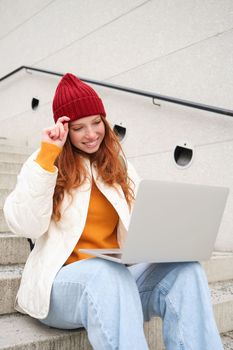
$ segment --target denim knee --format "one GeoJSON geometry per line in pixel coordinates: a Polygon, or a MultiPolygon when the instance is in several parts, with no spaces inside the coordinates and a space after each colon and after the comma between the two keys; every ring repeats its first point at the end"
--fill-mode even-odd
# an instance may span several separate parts
{"type": "Polygon", "coordinates": [[[188,282],[188,281],[192,280],[192,281],[202,285],[203,284],[207,285],[207,279],[203,268],[199,262],[189,262],[187,263],[182,263],[182,265],[178,268],[179,270],[179,272],[177,276],[178,278],[180,274],[180,277],[184,279],[183,280],[188,282]]]}
{"type": "Polygon", "coordinates": [[[87,282],[86,287],[91,293],[96,291],[99,287],[101,290],[104,288],[111,290],[111,288],[119,288],[123,284],[128,284],[132,285],[136,287],[135,281],[125,265],[117,263],[102,259],[97,258],[95,259],[91,259],[89,269],[93,269],[91,278],[87,282]]]}
{"type": "Polygon", "coordinates": [[[207,283],[205,274],[203,269],[199,262],[183,262],[181,263],[175,263],[174,265],[174,269],[171,269],[166,277],[161,281],[161,284],[165,290],[167,286],[167,291],[171,289],[172,285],[175,285],[179,280],[181,283],[181,288],[183,283],[183,287],[188,286],[191,281],[193,282],[191,283],[205,284],[207,283]]]}
{"type": "MultiPolygon", "coordinates": [[[[129,342],[128,335],[135,332],[131,324],[131,318],[134,320],[135,326],[140,335],[141,342],[145,343],[143,328],[143,320],[141,303],[136,283],[126,266],[117,263],[99,259],[96,263],[90,263],[96,268],[92,278],[87,284],[80,303],[80,308],[81,318],[84,326],[89,332],[89,336],[92,342],[98,338],[97,334],[102,333],[102,340],[107,344],[111,344],[111,349],[118,348],[117,344],[121,343],[129,342]]],[[[102,345],[96,348],[109,348],[102,345]]],[[[146,348],[144,345],[140,348],[146,348]]]]}

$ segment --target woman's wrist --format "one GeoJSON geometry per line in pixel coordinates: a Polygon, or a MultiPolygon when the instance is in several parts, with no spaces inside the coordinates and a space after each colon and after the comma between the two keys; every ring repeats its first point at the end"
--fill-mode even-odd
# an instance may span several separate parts
{"type": "Polygon", "coordinates": [[[50,172],[54,172],[55,171],[55,167],[54,164],[57,158],[63,149],[54,144],[47,142],[42,141],[40,150],[35,161],[44,169],[50,172]]]}

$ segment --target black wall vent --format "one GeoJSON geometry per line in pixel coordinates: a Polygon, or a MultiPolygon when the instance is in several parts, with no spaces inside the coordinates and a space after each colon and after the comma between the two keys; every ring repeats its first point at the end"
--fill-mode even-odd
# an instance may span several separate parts
{"type": "Polygon", "coordinates": [[[36,98],[32,98],[31,106],[33,110],[36,110],[39,104],[39,100],[36,98]]]}
{"type": "Polygon", "coordinates": [[[126,134],[126,128],[120,125],[115,124],[113,128],[113,130],[117,136],[120,142],[121,141],[124,139],[124,138],[126,134]]]}
{"type": "Polygon", "coordinates": [[[179,167],[187,167],[191,163],[193,156],[193,149],[187,146],[187,143],[182,144],[184,145],[178,145],[175,147],[174,154],[174,159],[176,163],[179,167]]]}

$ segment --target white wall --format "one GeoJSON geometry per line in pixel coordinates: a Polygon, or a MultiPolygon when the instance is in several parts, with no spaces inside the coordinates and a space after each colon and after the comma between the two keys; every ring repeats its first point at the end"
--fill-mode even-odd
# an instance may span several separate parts
{"type": "MultiPolygon", "coordinates": [[[[21,65],[29,65],[63,73],[69,71],[81,77],[92,78],[216,106],[232,109],[233,76],[233,0],[162,0],[138,1],[128,0],[116,1],[110,0],[90,1],[61,0],[49,1],[23,0],[13,1],[1,0],[0,5],[0,76],[3,76],[21,65]]],[[[113,123],[121,124],[127,128],[127,134],[123,144],[126,153],[143,177],[199,183],[223,185],[233,188],[233,118],[157,101],[161,106],[154,105],[150,99],[99,87],[93,86],[104,100],[109,120],[113,123]],[[194,155],[191,165],[186,168],[178,168],[173,159],[174,146],[186,142],[193,147],[194,155]]],[[[0,83],[1,123],[0,136],[21,144],[38,147],[41,129],[52,122],[51,103],[59,78],[42,74],[22,71],[0,83]],[[34,112],[31,108],[31,101],[34,96],[40,100],[39,108],[34,112]]],[[[231,192],[216,244],[216,249],[233,250],[233,196],[231,192]]]]}

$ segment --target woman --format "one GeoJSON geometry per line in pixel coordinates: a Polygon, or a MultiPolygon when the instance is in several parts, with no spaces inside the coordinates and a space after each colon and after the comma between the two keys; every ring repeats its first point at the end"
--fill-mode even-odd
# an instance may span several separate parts
{"type": "Polygon", "coordinates": [[[41,148],[26,161],[19,175],[16,187],[6,200],[4,208],[5,217],[11,230],[17,234],[35,240],[35,246],[26,263],[16,301],[16,309],[31,316],[52,327],[67,329],[85,327],[91,344],[97,350],[119,349],[124,350],[130,349],[141,350],[148,349],[143,330],[143,322],[158,314],[163,320],[163,329],[164,341],[167,349],[220,350],[222,346],[213,315],[207,281],[199,263],[147,264],[141,264],[130,267],[88,256],[79,252],[79,248],[113,248],[122,246],[129,222],[132,207],[139,179],[133,167],[125,160],[119,143],[106,120],[106,114],[102,101],[93,89],[68,72],[61,80],[56,90],[53,102],[53,110],[55,125],[43,131],[41,148]]]}

